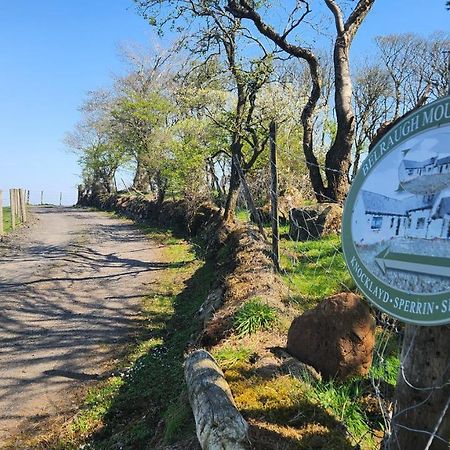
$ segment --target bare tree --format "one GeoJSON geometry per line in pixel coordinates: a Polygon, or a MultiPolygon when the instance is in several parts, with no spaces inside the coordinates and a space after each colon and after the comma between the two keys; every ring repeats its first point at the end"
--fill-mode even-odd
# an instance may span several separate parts
{"type": "Polygon", "coordinates": [[[289,39],[291,34],[302,24],[311,11],[309,1],[298,1],[289,15],[287,25],[283,31],[278,32],[264,20],[254,3],[246,0],[228,0],[228,9],[237,17],[251,20],[262,35],[274,42],[278,47],[290,55],[300,58],[306,61],[310,70],[311,88],[309,99],[302,112],[303,138],[303,149],[310,173],[310,178],[318,201],[343,201],[348,189],[348,174],[351,162],[351,152],[354,138],[355,122],[352,104],[352,86],[350,74],[349,52],[352,41],[361,24],[371,8],[375,0],[360,0],[345,20],[343,11],[335,0],[325,0],[326,5],[333,15],[336,33],[334,43],[334,97],[337,125],[336,135],[326,156],[325,165],[326,186],[323,178],[318,161],[313,148],[313,117],[321,92],[321,79],[318,59],[310,48],[292,43],[289,39]]]}
{"type": "Polygon", "coordinates": [[[389,74],[393,84],[394,90],[394,97],[395,101],[394,112],[392,119],[394,120],[413,107],[407,104],[406,100],[405,85],[410,82],[413,74],[412,59],[413,55],[416,55],[416,48],[418,44],[416,35],[409,33],[407,34],[397,35],[395,34],[377,37],[376,42],[381,58],[389,74]]]}
{"type": "Polygon", "coordinates": [[[375,39],[381,55],[381,58],[392,81],[394,92],[394,114],[387,120],[381,124],[370,145],[369,150],[373,148],[382,136],[400,120],[429,101],[446,95],[447,89],[447,64],[445,50],[450,47],[450,36],[445,33],[437,33],[428,38],[409,33],[396,35],[380,36],[375,39]]]}
{"type": "Polygon", "coordinates": [[[352,180],[356,174],[359,165],[361,154],[375,136],[381,124],[386,122],[391,116],[394,108],[393,91],[393,86],[388,71],[378,64],[364,65],[357,70],[354,83],[354,104],[356,121],[355,122],[355,154],[352,171],[352,180]]]}

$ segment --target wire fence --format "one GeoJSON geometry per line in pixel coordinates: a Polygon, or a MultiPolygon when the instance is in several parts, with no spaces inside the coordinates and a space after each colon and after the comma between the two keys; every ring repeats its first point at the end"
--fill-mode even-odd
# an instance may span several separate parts
{"type": "MultiPolygon", "coordinates": [[[[449,423],[449,361],[440,370],[435,380],[428,385],[420,386],[410,382],[411,375],[410,371],[418,366],[407,362],[414,346],[416,334],[427,327],[409,326],[402,323],[386,314],[374,309],[377,325],[372,367],[368,377],[370,381],[364,394],[376,399],[378,421],[380,425],[369,431],[373,436],[362,435],[347,429],[355,448],[380,448],[380,432],[384,435],[381,444],[386,449],[402,449],[398,440],[399,433],[406,428],[412,437],[412,441],[427,438],[424,445],[411,447],[429,449],[440,443],[436,448],[444,448],[449,444],[440,434],[444,422],[449,423]],[[400,419],[415,410],[415,415],[427,414],[431,395],[438,396],[441,408],[435,418],[435,422],[431,427],[430,420],[424,421],[427,425],[412,427],[405,426],[400,419]],[[401,383],[409,389],[410,401],[408,406],[396,404],[395,390],[401,383]],[[405,342],[405,332],[410,327],[414,332],[405,342]],[[417,402],[415,393],[428,393],[417,402]]],[[[312,308],[325,298],[343,292],[355,292],[361,295],[347,268],[344,260],[339,229],[325,230],[314,215],[307,216],[308,225],[296,223],[291,210],[287,220],[280,225],[279,254],[279,262],[280,274],[287,284],[290,303],[300,305],[300,311],[312,308]]],[[[266,234],[272,239],[270,224],[271,217],[269,205],[256,205],[266,234]]],[[[255,205],[249,204],[248,195],[241,197],[241,219],[246,218],[249,222],[257,220],[254,213],[255,205]]],[[[278,190],[273,191],[273,184],[266,182],[267,189],[263,198],[270,203],[270,197],[278,197],[278,190]]],[[[241,181],[252,191],[252,184],[240,170],[241,181]]],[[[276,172],[277,168],[272,165],[266,173],[276,172]]],[[[252,197],[262,198],[260,193],[252,197]]]]}
{"type": "MultiPolygon", "coordinates": [[[[63,206],[74,206],[77,202],[77,190],[64,190],[60,191],[56,190],[46,190],[26,189],[27,193],[28,204],[34,206],[42,205],[63,206]]],[[[4,194],[3,206],[8,207],[10,206],[10,201],[8,195],[4,194]]],[[[6,189],[2,191],[7,194],[8,190],[6,189]]]]}

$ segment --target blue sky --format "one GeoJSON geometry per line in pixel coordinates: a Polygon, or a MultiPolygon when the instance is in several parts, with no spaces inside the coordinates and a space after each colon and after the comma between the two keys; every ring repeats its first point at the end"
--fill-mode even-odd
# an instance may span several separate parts
{"type": "MultiPolygon", "coordinates": [[[[132,0],[28,0],[16,1],[0,0],[0,189],[6,190],[12,187],[24,187],[32,190],[32,200],[37,198],[41,189],[45,192],[46,200],[56,202],[62,190],[66,204],[74,200],[79,171],[75,155],[69,153],[62,142],[65,132],[70,131],[79,118],[78,108],[87,91],[111,84],[111,75],[123,73],[124,67],[118,56],[118,45],[131,42],[149,43],[153,30],[136,14],[132,0]]],[[[450,15],[444,8],[445,0],[377,0],[373,9],[358,33],[351,51],[354,57],[363,57],[370,51],[372,38],[377,35],[398,32],[414,32],[426,34],[439,30],[448,30],[450,15]]]]}

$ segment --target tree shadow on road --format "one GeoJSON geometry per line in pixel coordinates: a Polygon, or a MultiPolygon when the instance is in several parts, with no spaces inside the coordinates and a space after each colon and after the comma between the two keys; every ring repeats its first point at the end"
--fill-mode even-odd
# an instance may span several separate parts
{"type": "Polygon", "coordinates": [[[145,239],[140,232],[126,224],[113,225],[96,224],[91,232],[101,241],[108,235],[117,235],[125,242],[126,234],[132,237],[134,245],[130,252],[120,250],[120,242],[113,239],[112,251],[96,242],[83,244],[71,241],[64,245],[31,244],[19,250],[14,249],[14,254],[0,261],[3,269],[0,273],[0,295],[2,302],[0,313],[0,362],[2,369],[0,376],[0,429],[11,429],[28,416],[15,413],[17,407],[30,411],[38,410],[42,405],[42,397],[53,399],[63,391],[68,393],[51,406],[52,414],[56,414],[65,408],[64,403],[70,400],[72,390],[111,375],[110,361],[116,360],[123,345],[133,339],[142,327],[142,319],[139,314],[141,305],[141,292],[155,281],[148,275],[155,271],[180,270],[189,265],[189,261],[164,262],[144,259],[138,254],[145,246],[145,239]],[[34,399],[36,390],[41,391],[40,398],[34,399]],[[21,273],[21,267],[26,267],[25,273],[21,273]]]}

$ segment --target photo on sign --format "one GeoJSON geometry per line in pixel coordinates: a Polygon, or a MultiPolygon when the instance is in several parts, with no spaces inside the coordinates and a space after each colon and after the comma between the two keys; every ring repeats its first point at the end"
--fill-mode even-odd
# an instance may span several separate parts
{"type": "Polygon", "coordinates": [[[386,155],[368,175],[363,184],[356,199],[352,222],[352,235],[356,250],[363,264],[380,280],[400,290],[419,293],[436,293],[450,291],[450,125],[431,132],[425,132],[406,141],[386,155]]]}

